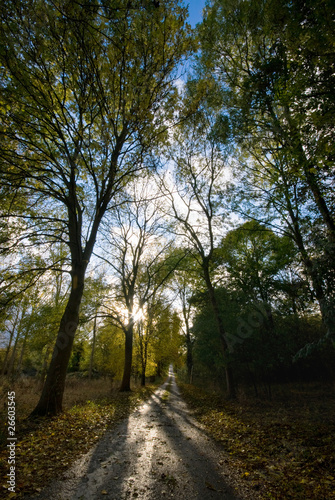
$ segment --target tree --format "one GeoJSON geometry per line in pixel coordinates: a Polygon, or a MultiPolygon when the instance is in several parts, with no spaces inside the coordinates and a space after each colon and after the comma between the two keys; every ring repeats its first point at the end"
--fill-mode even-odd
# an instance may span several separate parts
{"type": "Polygon", "coordinates": [[[268,0],[259,5],[252,0],[226,3],[217,0],[209,7],[201,30],[203,64],[215,73],[215,78],[220,86],[225,106],[232,114],[235,135],[243,144],[243,137],[255,144],[266,136],[276,139],[273,148],[280,144],[276,151],[289,158],[288,166],[290,173],[298,175],[308,188],[330,234],[334,236],[334,215],[331,209],[333,194],[326,189],[334,174],[331,157],[334,129],[332,115],[335,104],[332,88],[334,83],[333,33],[333,7],[328,0],[317,6],[313,1],[291,3],[268,0]],[[214,35],[219,36],[220,43],[213,44],[214,35]]]}
{"type": "MultiPolygon", "coordinates": [[[[265,372],[267,364],[276,364],[283,350],[282,345],[284,344],[281,334],[276,327],[275,314],[283,298],[284,289],[280,272],[284,271],[294,263],[295,255],[293,243],[288,237],[278,235],[264,226],[255,221],[248,221],[226,234],[217,252],[218,258],[224,266],[227,274],[224,280],[227,291],[231,293],[230,301],[230,307],[233,308],[232,302],[236,303],[236,320],[232,329],[228,328],[229,332],[229,349],[234,352],[238,344],[242,344],[249,338],[249,349],[252,354],[253,362],[257,361],[265,372]]],[[[248,351],[248,346],[243,350],[248,351]]]]}
{"type": "MultiPolygon", "coordinates": [[[[20,374],[21,370],[30,369],[40,371],[41,384],[45,377],[53,343],[57,334],[60,319],[64,311],[69,292],[70,280],[65,270],[61,268],[56,271],[48,271],[46,267],[38,281],[38,286],[29,286],[25,292],[19,290],[20,300],[11,300],[3,310],[2,315],[6,318],[5,325],[9,326],[9,319],[15,315],[17,321],[12,321],[11,335],[6,339],[8,352],[12,350],[10,368],[4,365],[3,370],[12,375],[20,374]],[[12,347],[12,340],[16,341],[12,347]]],[[[61,260],[61,253],[57,245],[51,252],[50,259],[52,268],[52,262],[57,263],[61,260]]],[[[26,281],[30,282],[29,273],[25,273],[26,281]]],[[[24,285],[25,281],[21,276],[21,284],[24,285]]]]}
{"type": "Polygon", "coordinates": [[[68,244],[72,282],[69,298],[62,319],[45,385],[34,415],[56,414],[61,411],[66,372],[77,327],[86,273],[102,219],[115,196],[138,171],[148,148],[166,128],[167,111],[175,95],[172,72],[191,47],[187,29],[184,25],[186,10],[175,1],[165,0],[155,7],[151,1],[118,1],[116,5],[107,1],[81,4],[61,0],[56,2],[10,1],[2,2],[0,33],[2,43],[0,55],[1,71],[1,152],[2,185],[28,197],[31,214],[26,220],[27,230],[33,225],[36,239],[48,243],[61,241],[68,244]]]}
{"type": "MultiPolygon", "coordinates": [[[[265,384],[268,396],[271,396],[271,381],[292,380],[298,371],[306,373],[307,364],[294,365],[294,357],[305,343],[315,339],[322,332],[310,295],[293,243],[288,237],[276,234],[265,226],[253,221],[249,221],[228,232],[215,251],[215,265],[223,270],[219,284],[216,288],[216,294],[224,325],[231,360],[236,378],[252,384],[257,395],[259,382],[265,384]]],[[[209,298],[205,293],[199,291],[192,299],[196,310],[192,330],[195,337],[194,354],[196,372],[209,376],[217,381],[222,373],[222,357],[219,352],[219,341],[209,298]]],[[[320,364],[317,355],[312,358],[318,368],[320,364]]],[[[322,357],[327,364],[327,356],[323,352],[322,357]]]]}
{"type": "Polygon", "coordinates": [[[183,322],[182,331],[185,339],[186,349],[186,360],[188,376],[188,379],[190,383],[192,382],[193,366],[193,345],[194,341],[191,330],[192,305],[190,300],[192,292],[186,281],[182,276],[179,282],[178,291],[178,295],[181,302],[182,308],[182,314],[183,322]]]}
{"type": "Polygon", "coordinates": [[[200,31],[202,54],[200,66],[202,73],[213,82],[220,99],[216,101],[225,117],[229,114],[234,139],[244,151],[244,161],[238,163],[245,168],[248,188],[253,185],[252,192],[257,200],[259,208],[276,210],[295,242],[314,289],[330,337],[334,335],[334,305],[332,295],[334,268],[334,196],[330,187],[334,178],[333,158],[334,116],[334,96],[331,90],[334,84],[333,30],[333,8],[329,0],[317,5],[313,1],[288,3],[268,0],[260,5],[252,0],[224,2],[217,0],[207,7],[207,13],[200,31]],[[315,247],[323,254],[321,261],[315,258],[315,247]]]}
{"type": "Polygon", "coordinates": [[[81,305],[81,319],[80,323],[84,325],[86,331],[90,330],[90,332],[86,334],[91,341],[91,349],[88,373],[89,379],[91,379],[93,374],[95,353],[97,334],[100,324],[99,318],[101,309],[104,302],[104,298],[108,293],[109,286],[107,280],[106,272],[95,269],[94,279],[90,276],[86,278],[86,282],[83,297],[83,301],[81,305]]]}
{"type": "Polygon", "coordinates": [[[155,332],[155,325],[157,318],[158,312],[161,306],[161,302],[157,296],[159,294],[154,293],[146,302],[142,309],[142,316],[137,323],[136,336],[136,341],[139,361],[140,365],[141,385],[145,387],[146,379],[146,374],[148,365],[148,361],[151,358],[150,353],[151,350],[155,332]]]}
{"type": "Polygon", "coordinates": [[[189,254],[183,260],[173,274],[173,278],[170,284],[170,289],[176,296],[176,300],[178,300],[182,318],[181,329],[185,344],[186,350],[186,360],[188,379],[191,384],[193,373],[193,356],[194,336],[192,332],[192,325],[195,309],[192,300],[193,296],[199,288],[199,283],[201,279],[198,265],[195,259],[189,254]]]}
{"type": "Polygon", "coordinates": [[[184,129],[176,139],[176,147],[170,156],[175,165],[176,187],[171,188],[166,182],[164,188],[171,204],[171,209],[176,222],[175,233],[183,238],[189,246],[191,255],[193,255],[201,270],[203,279],[209,296],[220,339],[222,352],[225,363],[226,380],[228,397],[235,398],[235,389],[231,369],[229,365],[226,335],[215,293],[215,275],[212,264],[216,242],[225,214],[222,196],[223,190],[225,169],[227,165],[225,155],[219,148],[213,135],[212,125],[208,114],[200,113],[200,119],[197,117],[184,125],[184,129]]]}
{"type": "Polygon", "coordinates": [[[162,202],[162,195],[154,190],[152,179],[148,178],[138,179],[135,185],[130,185],[124,194],[125,198],[120,202],[114,217],[110,218],[104,235],[103,251],[98,256],[109,265],[115,276],[109,300],[105,301],[104,308],[111,320],[123,330],[125,335],[125,358],[124,373],[120,390],[129,392],[132,365],[133,349],[134,327],[142,315],[143,308],[150,299],[167,280],[172,273],[173,269],[168,262],[167,255],[173,244],[172,240],[166,239],[166,231],[160,206],[162,202]]]}
{"type": "MultiPolygon", "coordinates": [[[[121,329],[111,324],[110,321],[102,320],[100,317],[99,326],[96,331],[94,359],[94,369],[91,375],[96,374],[110,377],[112,379],[121,380],[124,366],[124,335],[121,329]]],[[[86,341],[84,344],[84,351],[83,356],[80,361],[80,370],[89,373],[92,351],[90,342],[86,341]]]]}

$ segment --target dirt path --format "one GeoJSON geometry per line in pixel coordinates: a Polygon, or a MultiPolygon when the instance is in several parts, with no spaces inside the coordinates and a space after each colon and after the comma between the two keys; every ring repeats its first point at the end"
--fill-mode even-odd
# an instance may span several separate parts
{"type": "Polygon", "coordinates": [[[181,398],[171,369],[167,382],[157,390],[153,396],[127,419],[105,435],[103,439],[88,453],[82,457],[61,481],[56,481],[35,499],[44,500],[101,499],[105,498],[119,500],[134,498],[145,500],[160,500],[166,498],[194,500],[218,499],[227,500],[237,500],[251,497],[237,495],[227,483],[232,481],[227,469],[224,473],[224,451],[208,438],[199,425],[190,415],[185,403],[181,398]]]}

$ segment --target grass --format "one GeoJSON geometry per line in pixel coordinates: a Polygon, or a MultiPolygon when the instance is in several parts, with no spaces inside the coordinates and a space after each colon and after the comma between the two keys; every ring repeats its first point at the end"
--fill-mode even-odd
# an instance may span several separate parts
{"type": "MultiPolygon", "coordinates": [[[[15,391],[16,409],[18,416],[24,418],[31,412],[38,402],[41,392],[41,387],[39,382],[33,378],[22,378],[13,383],[9,382],[5,377],[0,380],[0,408],[3,409],[6,405],[8,391],[15,391]]],[[[67,379],[63,402],[64,409],[67,409],[88,399],[97,399],[109,396],[111,392],[111,383],[108,378],[94,379],[90,381],[87,379],[81,379],[70,377],[67,379]]]]}
{"type": "Polygon", "coordinates": [[[18,439],[16,447],[16,493],[9,493],[7,489],[6,476],[9,472],[7,441],[6,403],[8,387],[7,381],[2,383],[2,399],[0,421],[1,429],[4,429],[0,446],[0,472],[5,481],[0,487],[0,498],[21,498],[25,495],[32,495],[37,493],[55,477],[59,478],[80,455],[88,451],[106,431],[122,419],[127,417],[141,402],[149,397],[155,389],[157,385],[149,385],[143,388],[136,387],[129,393],[120,393],[115,390],[111,391],[110,381],[102,380],[82,380],[68,379],[64,395],[64,412],[60,415],[51,419],[43,418],[33,422],[25,420],[37,403],[40,394],[38,384],[32,380],[21,381],[11,385],[10,390],[15,390],[16,402],[16,435],[18,439]]]}
{"type": "Polygon", "coordinates": [[[302,389],[296,386],[289,386],[277,400],[271,402],[252,399],[236,402],[223,401],[219,396],[209,394],[188,384],[179,384],[184,397],[195,413],[196,418],[203,423],[208,433],[223,445],[227,452],[228,460],[261,499],[287,500],[291,499],[326,500],[335,499],[335,390],[309,386],[302,389]]]}

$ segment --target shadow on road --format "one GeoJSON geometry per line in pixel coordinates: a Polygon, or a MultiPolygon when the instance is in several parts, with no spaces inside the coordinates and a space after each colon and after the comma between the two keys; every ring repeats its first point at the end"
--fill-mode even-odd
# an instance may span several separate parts
{"type": "Polygon", "coordinates": [[[138,498],[144,500],[160,500],[166,498],[197,500],[215,499],[226,500],[238,500],[243,498],[234,493],[219,467],[220,448],[212,442],[190,415],[185,403],[180,396],[173,372],[171,369],[167,380],[151,397],[147,402],[114,429],[106,434],[102,440],[69,471],[64,481],[55,483],[36,499],[96,499],[105,498],[119,500],[130,498],[138,498]]]}

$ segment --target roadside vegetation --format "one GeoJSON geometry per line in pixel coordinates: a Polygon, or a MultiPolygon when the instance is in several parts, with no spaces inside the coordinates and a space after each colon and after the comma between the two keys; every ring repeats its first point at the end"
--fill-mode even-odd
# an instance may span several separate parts
{"type": "Polygon", "coordinates": [[[335,424],[334,420],[335,408],[335,395],[332,387],[318,384],[292,384],[273,388],[273,400],[241,397],[235,402],[225,400],[217,394],[211,394],[192,385],[179,383],[183,396],[199,421],[203,424],[209,435],[222,444],[227,453],[227,461],[262,499],[289,500],[287,499],[329,500],[335,498],[335,424]]]}
{"type": "MultiPolygon", "coordinates": [[[[32,410],[38,399],[39,394],[36,383],[33,379],[15,384],[17,414],[16,415],[17,442],[16,449],[16,468],[17,472],[15,493],[8,492],[7,485],[1,483],[0,498],[20,498],[26,495],[33,495],[38,493],[53,479],[60,478],[78,458],[92,447],[103,435],[110,428],[121,420],[125,418],[143,401],[151,395],[161,379],[157,379],[157,384],[150,384],[145,387],[133,386],[131,392],[123,393],[116,390],[111,390],[110,380],[102,378],[98,380],[68,379],[65,391],[65,409],[63,413],[51,419],[47,418],[41,418],[30,421],[26,418],[32,410]]],[[[0,437],[0,474],[4,479],[8,471],[8,456],[6,428],[6,411],[1,411],[0,416],[0,425],[2,433],[0,437]]],[[[2,402],[1,408],[5,407],[2,402]]]]}

